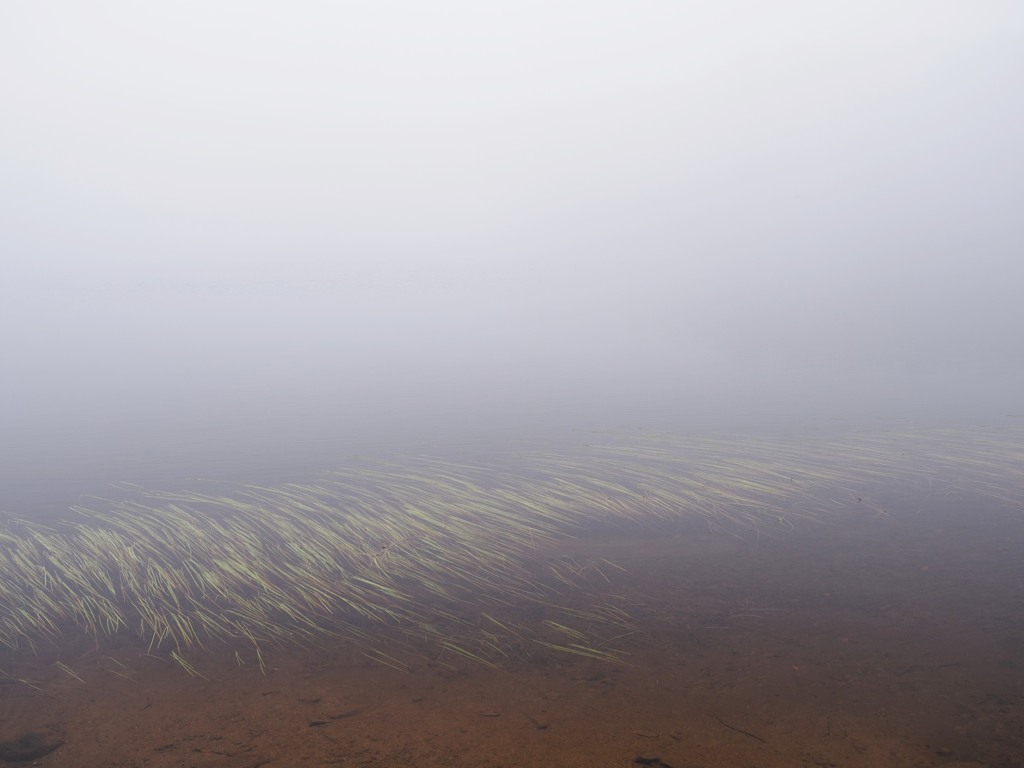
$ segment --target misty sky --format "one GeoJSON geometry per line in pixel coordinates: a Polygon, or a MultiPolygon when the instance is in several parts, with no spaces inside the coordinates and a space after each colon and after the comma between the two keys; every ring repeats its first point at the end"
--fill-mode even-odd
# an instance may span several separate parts
{"type": "Polygon", "coordinates": [[[1024,409],[1024,44],[1024,5],[1018,2],[450,2],[33,2],[0,6],[0,278],[3,418],[8,439],[61,424],[322,414],[325,419],[389,419],[416,413],[504,418],[565,412],[652,420],[722,413],[797,415],[1002,415],[1024,409]]]}

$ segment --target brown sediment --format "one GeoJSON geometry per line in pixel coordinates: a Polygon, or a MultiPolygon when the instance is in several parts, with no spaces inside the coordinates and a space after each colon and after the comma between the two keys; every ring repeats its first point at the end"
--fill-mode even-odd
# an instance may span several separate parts
{"type": "MultiPolygon", "coordinates": [[[[40,766],[282,766],[337,765],[472,768],[630,765],[642,758],[678,768],[834,766],[1024,765],[1024,561],[1024,523],[1017,515],[930,501],[914,515],[852,520],[786,537],[727,536],[687,531],[585,537],[563,545],[561,554],[582,562],[604,558],[625,568],[608,572],[608,590],[627,599],[638,631],[624,643],[624,664],[537,648],[494,669],[451,654],[400,653],[404,671],[369,660],[359,646],[340,639],[309,650],[291,646],[266,650],[266,675],[217,651],[190,656],[202,679],[130,645],[59,658],[80,680],[59,669],[49,656],[4,658],[0,665],[14,682],[0,687],[1,738],[58,727],[63,745],[37,760],[40,766]]],[[[513,605],[493,617],[508,625],[530,621],[513,605]]]]}

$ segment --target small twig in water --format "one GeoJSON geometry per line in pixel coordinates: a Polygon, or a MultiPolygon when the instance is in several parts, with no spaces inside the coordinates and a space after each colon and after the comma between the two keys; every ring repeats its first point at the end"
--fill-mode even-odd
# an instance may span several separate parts
{"type": "Polygon", "coordinates": [[[718,715],[712,713],[712,715],[720,724],[729,729],[763,743],[767,744],[767,740],[755,734],[730,724],[721,719],[718,715]]]}

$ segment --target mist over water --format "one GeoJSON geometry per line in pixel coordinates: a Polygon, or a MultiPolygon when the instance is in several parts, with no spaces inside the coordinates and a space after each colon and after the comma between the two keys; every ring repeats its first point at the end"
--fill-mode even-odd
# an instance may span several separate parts
{"type": "Polygon", "coordinates": [[[2,28],[1,252],[5,254],[2,301],[4,487],[11,488],[24,467],[126,464],[199,466],[235,455],[286,456],[317,445],[435,440],[570,427],[791,427],[825,420],[992,421],[1020,411],[1021,234],[1014,202],[1024,197],[1019,103],[1021,11],[1014,4],[866,6],[826,10],[798,3],[768,10],[731,3],[706,12],[658,3],[637,14],[618,6],[412,7],[271,9],[244,13],[180,4],[160,10],[113,1],[96,15],[62,2],[9,9],[2,28]]]}

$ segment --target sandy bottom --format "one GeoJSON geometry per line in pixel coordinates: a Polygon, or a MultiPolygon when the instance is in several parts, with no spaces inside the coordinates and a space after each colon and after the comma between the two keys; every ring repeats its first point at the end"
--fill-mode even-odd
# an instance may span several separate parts
{"type": "Polygon", "coordinates": [[[56,665],[54,656],[0,658],[7,677],[0,686],[0,736],[9,757],[42,766],[233,766],[471,766],[475,768],[607,766],[735,767],[1024,766],[1024,513],[970,515],[878,518],[822,527],[812,532],[756,539],[695,532],[594,536],[565,551],[581,562],[604,557],[622,565],[608,592],[626,596],[639,631],[618,645],[630,655],[624,665],[545,652],[492,669],[456,657],[415,657],[406,673],[369,660],[356,648],[341,643],[322,651],[268,650],[265,675],[253,664],[238,666],[230,650],[192,659],[205,680],[130,646],[62,652],[59,658],[81,681],[56,665]]]}

